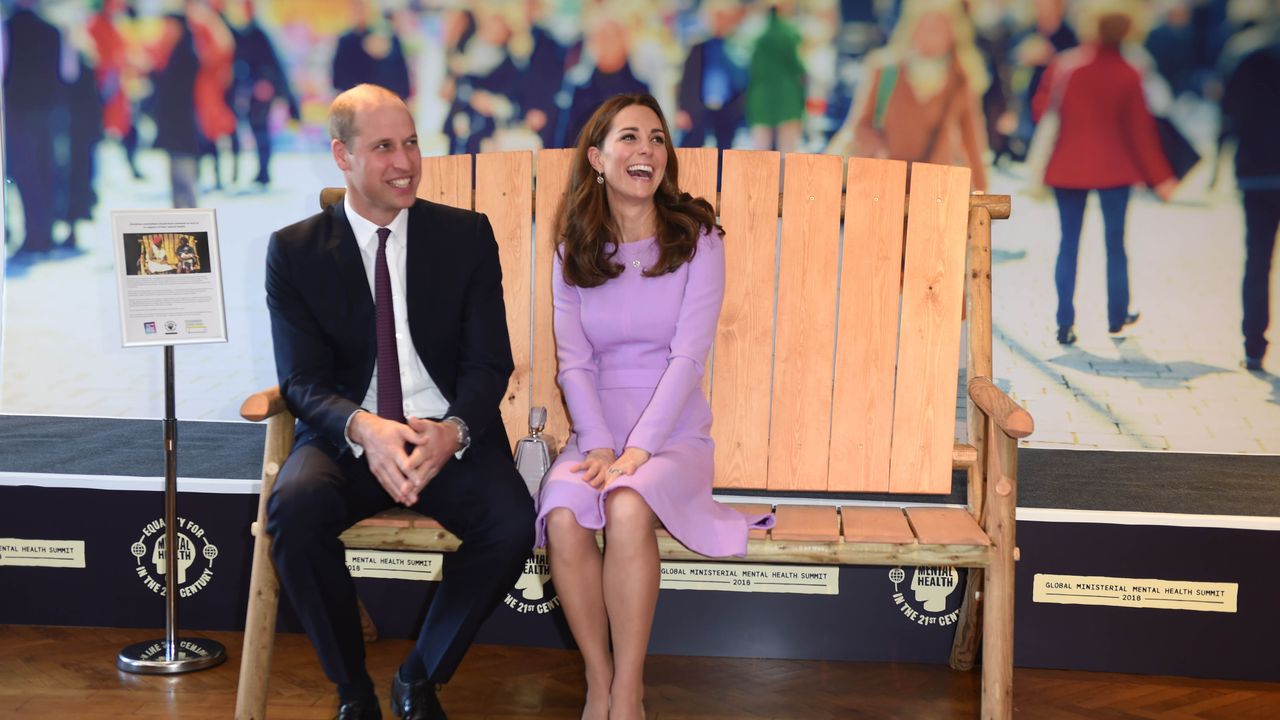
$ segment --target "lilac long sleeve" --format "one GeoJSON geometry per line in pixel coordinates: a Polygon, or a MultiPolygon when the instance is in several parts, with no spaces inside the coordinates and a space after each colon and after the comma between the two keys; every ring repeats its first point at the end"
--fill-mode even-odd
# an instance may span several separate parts
{"type": "Polygon", "coordinates": [[[671,341],[666,367],[650,401],[627,440],[626,446],[635,446],[654,455],[666,442],[690,395],[699,385],[705,372],[705,363],[713,343],[724,295],[725,270],[723,240],[716,234],[704,234],[699,241],[698,251],[688,265],[688,272],[674,336],[671,341]]]}
{"type": "Polygon", "coordinates": [[[581,312],[582,305],[579,289],[564,281],[562,260],[557,252],[553,264],[552,288],[553,304],[553,323],[559,368],[557,378],[567,405],[578,444],[583,453],[602,448],[614,448],[614,442],[605,421],[598,393],[599,369],[596,364],[594,350],[583,327],[581,312]]]}

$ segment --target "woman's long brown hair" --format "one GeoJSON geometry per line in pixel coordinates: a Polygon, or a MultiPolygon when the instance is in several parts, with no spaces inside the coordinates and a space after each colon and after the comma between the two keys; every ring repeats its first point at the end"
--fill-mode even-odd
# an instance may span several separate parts
{"type": "Polygon", "coordinates": [[[672,272],[693,258],[702,229],[724,231],[717,223],[713,206],[707,200],[679,191],[678,164],[668,125],[656,100],[649,94],[626,94],[614,96],[600,105],[588,121],[579,136],[574,155],[568,192],[556,221],[559,253],[563,263],[564,277],[568,284],[580,287],[596,287],[620,274],[624,267],[612,260],[622,239],[610,212],[605,187],[595,181],[596,172],[588,160],[588,148],[602,146],[615,116],[624,108],[634,105],[645,106],[655,113],[661,122],[667,153],[666,171],[654,195],[656,211],[656,240],[660,255],[654,266],[643,271],[646,276],[657,276],[672,272]]]}

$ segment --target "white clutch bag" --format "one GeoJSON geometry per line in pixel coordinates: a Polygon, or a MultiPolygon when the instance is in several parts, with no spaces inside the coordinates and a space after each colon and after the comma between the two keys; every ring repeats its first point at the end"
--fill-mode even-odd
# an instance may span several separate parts
{"type": "Polygon", "coordinates": [[[547,413],[546,407],[536,406],[529,410],[529,435],[519,440],[515,450],[515,463],[517,470],[524,480],[532,496],[537,497],[542,478],[549,469],[554,455],[542,433],[546,423],[547,413]]]}

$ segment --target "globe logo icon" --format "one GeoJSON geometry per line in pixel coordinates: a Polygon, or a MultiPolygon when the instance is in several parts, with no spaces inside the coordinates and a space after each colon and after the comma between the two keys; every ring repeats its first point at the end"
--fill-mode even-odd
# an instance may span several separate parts
{"type": "Polygon", "coordinates": [[[894,583],[896,592],[898,584],[905,580],[905,571],[901,568],[893,568],[888,572],[889,579],[894,583]]]}

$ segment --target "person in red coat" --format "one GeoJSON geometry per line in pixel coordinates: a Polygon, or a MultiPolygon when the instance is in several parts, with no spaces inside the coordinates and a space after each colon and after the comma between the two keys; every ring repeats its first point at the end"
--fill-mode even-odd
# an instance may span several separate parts
{"type": "Polygon", "coordinates": [[[1125,217],[1132,184],[1147,183],[1162,200],[1168,200],[1177,184],[1161,147],[1153,117],[1146,106],[1139,73],[1123,59],[1120,47],[1133,25],[1127,13],[1106,11],[1097,18],[1096,40],[1060,55],[1049,65],[1032,104],[1037,121],[1055,101],[1061,128],[1045,171],[1044,184],[1053,189],[1060,215],[1061,241],[1054,275],[1058,297],[1057,340],[1064,345],[1076,342],[1074,298],[1079,243],[1088,192],[1097,191],[1103,215],[1107,263],[1108,327],[1112,334],[1137,321],[1139,314],[1129,310],[1129,284],[1124,239],[1125,217]]]}
{"type": "Polygon", "coordinates": [[[134,179],[143,179],[136,161],[138,134],[134,122],[132,100],[129,95],[129,88],[136,84],[139,71],[132,56],[133,50],[119,24],[128,11],[126,0],[107,0],[88,23],[88,32],[93,41],[98,58],[95,74],[103,101],[103,128],[107,135],[120,142],[125,152],[127,162],[134,179]]]}
{"type": "MultiPolygon", "coordinates": [[[[187,18],[194,40],[199,66],[194,82],[193,93],[197,123],[201,138],[200,156],[211,155],[213,159],[214,187],[221,190],[220,145],[224,138],[230,138],[236,130],[237,120],[227,100],[228,91],[232,85],[235,47],[235,37],[219,13],[222,6],[220,2],[215,6],[208,4],[209,0],[187,0],[187,18]]],[[[232,157],[232,174],[235,181],[235,153],[232,157]]]]}

